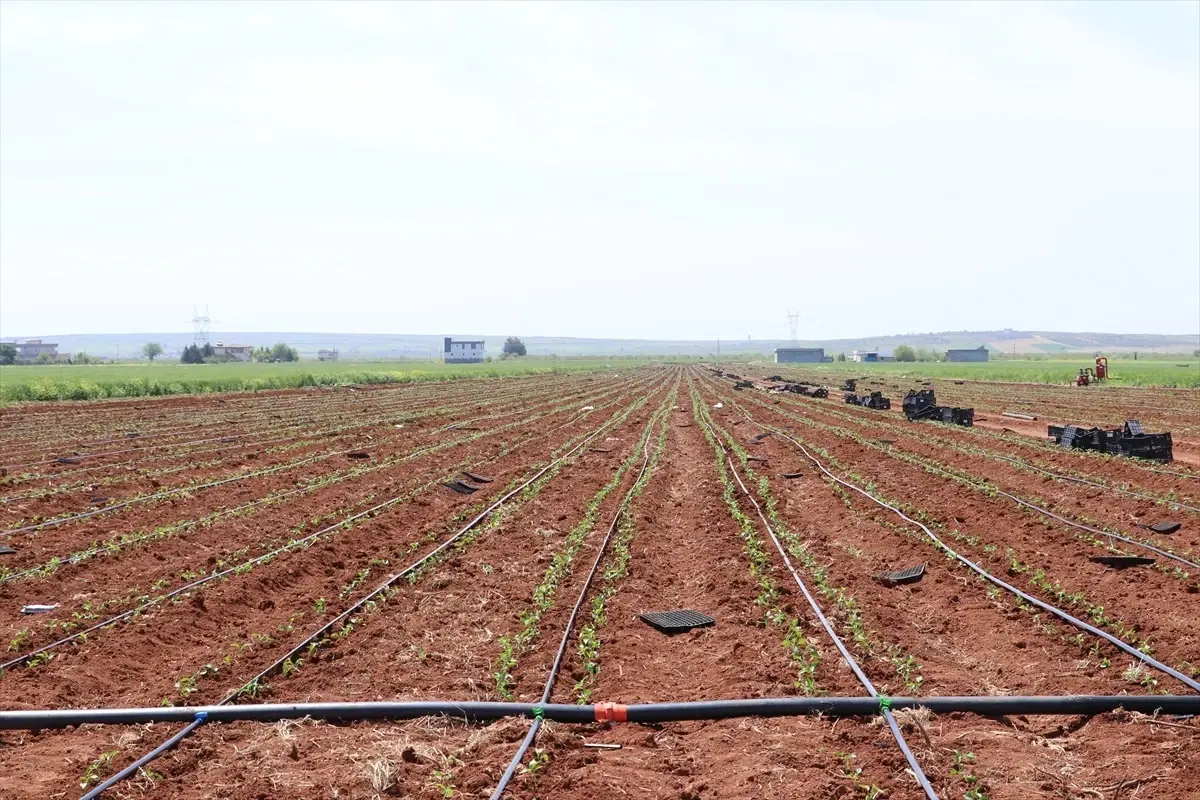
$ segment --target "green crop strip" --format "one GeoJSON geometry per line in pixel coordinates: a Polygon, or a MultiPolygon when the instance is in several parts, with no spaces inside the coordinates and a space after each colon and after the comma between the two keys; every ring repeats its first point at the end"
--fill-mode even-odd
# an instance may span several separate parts
{"type": "Polygon", "coordinates": [[[654,427],[669,406],[673,404],[675,395],[673,390],[671,394],[649,420],[641,436],[609,481],[588,502],[582,517],[565,538],[563,544],[544,573],[542,581],[533,589],[531,606],[519,616],[522,628],[514,634],[502,636],[498,641],[500,652],[494,663],[493,678],[497,695],[504,699],[511,699],[515,672],[519,659],[539,636],[539,626],[544,614],[553,607],[558,587],[570,570],[575,558],[588,537],[594,530],[600,509],[605,499],[620,485],[624,478],[637,464],[642,450],[647,444],[654,427]]]}
{"type": "MultiPolygon", "coordinates": [[[[1018,458],[998,453],[979,446],[957,442],[925,429],[937,427],[933,425],[924,425],[920,434],[914,434],[912,428],[873,418],[870,422],[873,428],[885,430],[909,438],[917,438],[924,443],[931,443],[962,453],[1000,462],[1040,477],[1048,477],[1058,482],[1076,485],[1068,478],[1075,477],[1094,482],[1101,487],[1124,491],[1164,507],[1171,501],[1179,500],[1174,491],[1166,493],[1157,493],[1140,487],[1135,490],[1126,483],[1114,484],[1101,477],[1055,465],[1037,461],[1025,462],[1018,458]],[[1038,470],[1052,473],[1047,476],[1038,470]]],[[[822,407],[819,412],[856,425],[864,425],[866,421],[853,415],[833,409],[822,407]]],[[[982,485],[988,482],[984,479],[976,478],[935,460],[924,457],[925,460],[947,471],[957,472],[967,480],[982,485]]],[[[1129,466],[1128,460],[1105,454],[1094,454],[1124,466],[1129,466]]],[[[864,438],[860,442],[881,450],[881,443],[864,438]]],[[[1080,520],[1115,533],[1119,532],[1080,517],[1080,520]]],[[[794,414],[782,412],[784,416],[797,420],[794,414]]],[[[892,452],[890,445],[885,445],[885,452],[892,452]]],[[[846,429],[838,428],[855,437],[859,438],[846,429]]],[[[794,407],[799,407],[794,403],[788,403],[794,407]]]]}
{"type": "MultiPolygon", "coordinates": [[[[47,578],[65,564],[80,564],[102,555],[111,555],[134,546],[143,546],[196,528],[207,527],[225,518],[246,516],[260,508],[275,505],[288,498],[305,494],[417,459],[433,453],[455,448],[486,437],[490,437],[573,408],[576,400],[525,419],[517,420],[499,428],[477,432],[445,442],[424,447],[371,464],[343,469],[314,478],[296,488],[284,489],[238,506],[213,512],[198,519],[186,520],[159,527],[150,533],[127,532],[102,542],[97,542],[64,558],[56,557],[40,565],[20,570],[11,570],[0,566],[0,583],[16,580],[47,578]]],[[[492,459],[500,458],[525,442],[541,435],[542,431],[535,431],[505,448],[492,459]]],[[[469,467],[472,462],[464,459],[455,468],[469,467]]],[[[220,571],[220,566],[212,571],[220,571]]]]}
{"type": "MultiPolygon", "coordinates": [[[[410,585],[416,584],[443,562],[465,551],[474,541],[497,529],[537,496],[548,483],[561,472],[562,468],[576,460],[579,453],[552,467],[549,471],[527,486],[515,497],[495,511],[487,521],[463,535],[450,547],[438,553],[407,574],[403,579],[410,585]]],[[[339,627],[320,639],[309,643],[302,655],[284,662],[284,678],[300,671],[306,661],[322,650],[332,646],[352,635],[374,611],[391,599],[399,591],[394,585],[390,585],[375,598],[366,602],[358,613],[350,617],[339,627]]],[[[647,398],[642,397],[612,417],[603,427],[608,428],[620,424],[645,403],[647,398]]],[[[239,690],[238,696],[257,696],[268,689],[267,685],[252,680],[239,690]]],[[[585,432],[563,447],[568,450],[593,434],[585,432]]],[[[522,478],[514,478],[500,494],[505,494],[521,484],[522,478]]],[[[465,518],[464,512],[459,512],[459,518],[465,518]]],[[[410,544],[409,552],[416,548],[410,544]]]]}
{"type": "MultiPolygon", "coordinates": [[[[277,552],[256,557],[235,567],[231,574],[236,575],[244,575],[256,567],[270,563],[281,556],[299,549],[307,549],[317,542],[335,535],[339,532],[351,528],[365,520],[372,519],[395,505],[409,501],[447,478],[431,481],[404,495],[391,499],[382,507],[365,512],[331,527],[319,535],[311,534],[303,539],[290,541],[277,552]]],[[[607,422],[602,425],[602,429],[609,427],[622,421],[636,408],[646,401],[643,397],[623,411],[616,414],[607,422]]],[[[154,598],[144,595],[137,598],[137,605],[148,604],[152,606],[160,604],[167,599],[165,595],[154,598]]],[[[208,585],[196,587],[187,593],[171,597],[173,603],[178,603],[187,597],[202,593],[208,585]]],[[[577,443],[586,440],[593,433],[585,431],[569,441],[577,443]]],[[[141,617],[145,609],[140,609],[133,618],[141,617]]],[[[59,623],[53,619],[48,625],[53,626],[59,623]]],[[[228,576],[221,576],[220,581],[228,580],[228,576]]],[[[561,464],[552,471],[556,474],[561,464]]],[[[474,539],[473,535],[463,539],[474,539]]],[[[34,666],[31,660],[28,665],[34,666]]],[[[478,529],[473,533],[478,535],[478,529]]]]}
{"type": "MultiPolygon", "coordinates": [[[[950,480],[990,498],[999,498],[998,489],[991,483],[945,463],[901,450],[889,444],[882,444],[853,431],[805,417],[776,410],[783,416],[811,427],[828,432],[917,467],[932,475],[950,480]]],[[[1102,539],[1093,533],[1065,525],[1069,534],[1075,538],[1107,552],[1124,555],[1128,554],[1114,544],[1115,540],[1102,539]]],[[[1080,515],[1073,511],[1072,515],[1083,524],[1138,541],[1142,539],[1080,515]]],[[[1177,579],[1188,581],[1191,575],[1179,566],[1155,563],[1154,569],[1177,579]]],[[[1030,508],[1017,504],[1019,510],[1035,519],[1047,529],[1061,524],[1030,508]]],[[[1028,502],[1045,507],[1052,507],[1052,503],[1035,496],[1021,498],[1028,502]]],[[[1190,549],[1182,552],[1184,556],[1190,555],[1190,549]]],[[[968,541],[973,545],[977,545],[979,541],[968,541]]],[[[758,403],[762,407],[767,408],[766,404],[758,403]]]]}
{"type": "MultiPolygon", "coordinates": [[[[579,703],[589,703],[593,686],[600,670],[599,660],[601,644],[599,632],[605,623],[607,602],[617,591],[621,582],[628,573],[628,566],[632,556],[630,546],[636,533],[632,509],[633,505],[653,476],[665,447],[668,430],[669,413],[663,411],[659,423],[659,429],[646,470],[630,489],[620,514],[616,532],[610,543],[610,548],[601,577],[601,587],[593,598],[589,614],[578,636],[578,651],[585,674],[574,686],[573,691],[579,703]]],[[[677,391],[673,388],[667,404],[668,409],[673,405],[677,391]]]]}
{"type": "Polygon", "coordinates": [[[885,641],[882,636],[868,628],[855,598],[842,587],[833,584],[826,570],[780,515],[777,500],[770,488],[769,479],[756,473],[747,458],[748,454],[730,433],[717,427],[705,407],[704,414],[715,429],[719,430],[755,488],[771,526],[789,554],[800,563],[822,597],[833,604],[837,611],[834,618],[849,637],[855,649],[861,656],[877,659],[889,663],[910,695],[918,695],[924,680],[920,673],[920,664],[901,645],[885,641]]]}
{"type": "MultiPolygon", "coordinates": [[[[1103,607],[1088,600],[1082,592],[1070,593],[1056,581],[1050,582],[1043,570],[1033,570],[1016,559],[1014,551],[1007,549],[1010,561],[1009,572],[1013,575],[1026,575],[1029,582],[1034,588],[1060,602],[1085,611],[1095,625],[1129,642],[1147,655],[1153,654],[1149,639],[1137,637],[1136,630],[1121,620],[1107,615],[1103,607]]],[[[827,451],[798,435],[792,435],[842,472],[847,480],[864,487],[881,500],[899,509],[909,516],[922,522],[941,535],[974,547],[981,546],[981,539],[950,528],[924,510],[911,504],[891,498],[881,492],[868,480],[848,469],[827,451]]],[[[862,513],[863,517],[923,544],[933,544],[924,534],[905,526],[879,519],[874,514],[862,513]]],[[[1017,599],[1017,609],[1033,614],[1036,622],[1041,619],[1041,614],[1033,607],[1017,599]]],[[[1039,631],[1053,635],[1058,635],[1052,624],[1039,622],[1039,631]]],[[[943,549],[933,545],[959,569],[968,569],[943,549]]],[[[985,551],[990,546],[989,554],[995,554],[996,545],[984,544],[985,551]]],[[[972,572],[982,583],[983,578],[972,572]]],[[[1065,642],[1068,636],[1059,636],[1065,642]]],[[[826,478],[828,484],[834,483],[826,478]]]]}

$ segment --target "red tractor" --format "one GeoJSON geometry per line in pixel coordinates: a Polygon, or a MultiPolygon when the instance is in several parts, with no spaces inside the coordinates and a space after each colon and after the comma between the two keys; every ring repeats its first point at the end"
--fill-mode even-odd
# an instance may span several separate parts
{"type": "Polygon", "coordinates": [[[1081,368],[1075,382],[1075,386],[1086,386],[1093,382],[1099,382],[1107,379],[1109,375],[1107,358],[1102,356],[1097,356],[1095,360],[1095,367],[1081,368]]]}

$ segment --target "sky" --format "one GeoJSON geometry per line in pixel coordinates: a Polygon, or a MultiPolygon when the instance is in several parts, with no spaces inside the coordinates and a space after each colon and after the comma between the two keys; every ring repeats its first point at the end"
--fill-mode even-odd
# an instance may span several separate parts
{"type": "Polygon", "coordinates": [[[100,3],[3,0],[0,4],[0,336],[190,330],[194,306],[208,307],[215,331],[438,332],[663,339],[787,338],[789,311],[799,311],[799,337],[809,339],[947,330],[1015,329],[1161,333],[1200,333],[1200,1],[1126,3],[500,3],[100,3]]]}

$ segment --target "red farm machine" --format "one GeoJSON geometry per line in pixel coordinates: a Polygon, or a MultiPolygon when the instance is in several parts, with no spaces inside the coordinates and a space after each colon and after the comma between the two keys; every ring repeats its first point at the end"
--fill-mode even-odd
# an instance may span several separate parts
{"type": "Polygon", "coordinates": [[[1106,380],[1109,376],[1108,362],[1106,357],[1101,356],[1097,356],[1095,360],[1095,365],[1094,369],[1091,367],[1081,368],[1075,380],[1075,386],[1086,386],[1094,382],[1100,382],[1106,380]]]}

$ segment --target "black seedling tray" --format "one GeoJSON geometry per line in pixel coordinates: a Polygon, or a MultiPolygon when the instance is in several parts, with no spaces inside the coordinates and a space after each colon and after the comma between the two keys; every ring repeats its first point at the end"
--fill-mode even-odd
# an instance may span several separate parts
{"type": "Polygon", "coordinates": [[[692,610],[684,609],[659,612],[650,612],[639,614],[639,618],[661,632],[668,634],[682,633],[696,628],[707,627],[715,624],[714,618],[692,610]]]}
{"type": "Polygon", "coordinates": [[[444,486],[460,494],[471,494],[478,490],[481,487],[472,486],[461,481],[456,480],[443,484],[444,486]]]}
{"type": "Polygon", "coordinates": [[[799,478],[803,476],[803,472],[795,472],[791,473],[783,473],[779,476],[786,479],[792,479],[799,478]]]}
{"type": "Polygon", "coordinates": [[[1162,521],[1145,526],[1148,529],[1156,533],[1163,535],[1173,534],[1180,529],[1181,523],[1170,521],[1162,521]]]}
{"type": "Polygon", "coordinates": [[[881,573],[877,578],[884,584],[890,586],[902,584],[914,583],[918,581],[923,577],[925,570],[925,564],[923,563],[918,565],[900,570],[881,573]]]}
{"type": "Polygon", "coordinates": [[[0,545],[0,555],[16,554],[18,551],[11,547],[4,545],[0,545]]]}
{"type": "Polygon", "coordinates": [[[462,474],[469,479],[477,483],[491,483],[494,479],[475,474],[467,471],[463,471],[462,474]]]}
{"type": "Polygon", "coordinates": [[[1128,556],[1097,556],[1088,558],[1090,561],[1114,568],[1121,569],[1136,566],[1147,566],[1155,563],[1155,559],[1146,557],[1128,556]]]}

